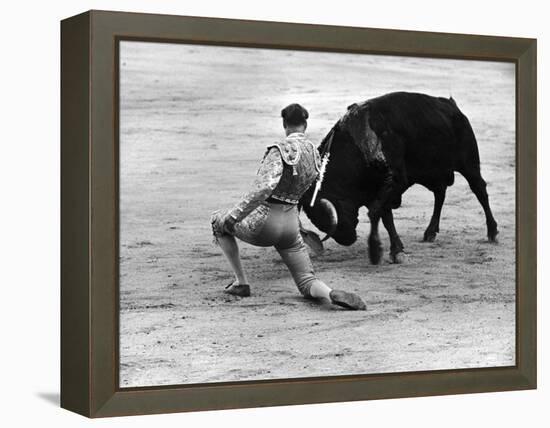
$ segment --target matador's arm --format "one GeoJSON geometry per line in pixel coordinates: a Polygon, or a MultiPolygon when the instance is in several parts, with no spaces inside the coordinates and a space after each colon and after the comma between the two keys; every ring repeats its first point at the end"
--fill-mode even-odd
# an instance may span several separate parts
{"type": "Polygon", "coordinates": [[[243,199],[232,208],[228,212],[225,220],[227,224],[224,226],[231,229],[234,224],[241,221],[247,216],[272,194],[280,180],[283,172],[283,161],[278,147],[271,147],[266,154],[258,171],[250,191],[244,195],[243,199]]]}

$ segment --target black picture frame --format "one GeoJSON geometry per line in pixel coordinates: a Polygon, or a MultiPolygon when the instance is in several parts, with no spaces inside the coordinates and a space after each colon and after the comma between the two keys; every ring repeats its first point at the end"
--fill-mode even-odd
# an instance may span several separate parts
{"type": "Polygon", "coordinates": [[[90,11],[61,22],[61,407],[89,417],[96,417],[329,402],[527,389],[536,388],[537,363],[536,358],[536,127],[536,40],[531,39],[282,23],[100,11],[90,11]],[[328,51],[514,62],[516,67],[516,221],[516,278],[516,366],[508,367],[360,375],[133,388],[120,388],[118,382],[118,71],[118,48],[120,40],[140,40],[282,49],[328,51]]]}

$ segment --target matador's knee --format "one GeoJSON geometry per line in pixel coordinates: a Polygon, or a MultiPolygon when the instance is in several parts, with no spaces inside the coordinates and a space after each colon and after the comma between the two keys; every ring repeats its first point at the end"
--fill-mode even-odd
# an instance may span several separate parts
{"type": "Polygon", "coordinates": [[[223,210],[217,210],[212,213],[210,223],[211,221],[211,225],[213,236],[213,240],[215,244],[218,244],[218,239],[224,236],[230,235],[227,229],[226,218],[225,214],[223,210]]]}

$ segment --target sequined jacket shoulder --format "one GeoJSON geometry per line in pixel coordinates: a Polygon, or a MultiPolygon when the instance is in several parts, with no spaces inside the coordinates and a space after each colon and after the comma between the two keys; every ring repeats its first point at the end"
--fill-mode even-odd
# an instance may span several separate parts
{"type": "Polygon", "coordinates": [[[268,147],[268,151],[274,147],[278,149],[283,161],[283,172],[278,184],[271,195],[272,198],[283,201],[288,203],[297,204],[299,200],[315,180],[318,175],[321,162],[317,148],[307,139],[303,133],[294,133],[287,136],[285,140],[281,142],[268,147]]]}

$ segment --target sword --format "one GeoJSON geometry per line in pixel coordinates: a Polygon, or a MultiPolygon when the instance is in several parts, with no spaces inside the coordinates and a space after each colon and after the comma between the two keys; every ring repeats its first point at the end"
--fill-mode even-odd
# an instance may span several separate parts
{"type": "Polygon", "coordinates": [[[330,155],[330,151],[333,140],[334,135],[338,122],[330,131],[322,160],[318,177],[316,183],[313,196],[310,203],[310,207],[313,207],[319,191],[321,188],[330,155]]]}
{"type": "Polygon", "coordinates": [[[313,207],[319,191],[321,187],[324,176],[328,162],[329,161],[330,153],[328,150],[327,153],[324,155],[322,160],[318,178],[317,179],[315,187],[313,196],[310,203],[310,207],[313,207]]]}

